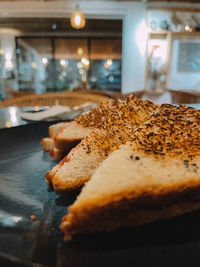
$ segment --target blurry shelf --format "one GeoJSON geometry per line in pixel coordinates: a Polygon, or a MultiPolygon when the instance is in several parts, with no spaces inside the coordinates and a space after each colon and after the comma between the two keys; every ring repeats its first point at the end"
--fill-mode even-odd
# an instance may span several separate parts
{"type": "Polygon", "coordinates": [[[186,36],[190,37],[188,36],[200,37],[200,31],[187,32],[185,31],[178,32],[168,31],[151,31],[153,32],[149,32],[149,39],[164,39],[168,36],[170,35],[175,37],[182,36],[186,36]]]}
{"type": "Polygon", "coordinates": [[[172,32],[170,31],[151,31],[153,32],[149,32],[149,38],[152,39],[162,39],[166,38],[166,36],[170,33],[172,32]]]}

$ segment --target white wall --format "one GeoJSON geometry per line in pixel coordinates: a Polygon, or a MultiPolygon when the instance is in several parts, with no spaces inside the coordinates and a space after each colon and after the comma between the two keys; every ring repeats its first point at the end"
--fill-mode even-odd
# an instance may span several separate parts
{"type": "Polygon", "coordinates": [[[146,23],[146,7],[144,3],[131,3],[126,14],[124,18],[123,24],[122,55],[122,92],[127,93],[132,91],[143,90],[144,88],[145,67],[146,49],[147,32],[146,23]]]}

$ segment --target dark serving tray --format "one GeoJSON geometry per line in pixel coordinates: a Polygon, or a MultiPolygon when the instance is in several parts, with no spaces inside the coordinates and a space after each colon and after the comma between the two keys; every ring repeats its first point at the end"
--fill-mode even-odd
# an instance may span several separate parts
{"type": "Polygon", "coordinates": [[[13,128],[0,130],[0,266],[39,266],[75,266],[79,267],[134,266],[200,266],[200,213],[199,211],[168,220],[164,220],[147,225],[130,229],[124,229],[110,233],[102,233],[76,236],[72,241],[64,242],[62,234],[59,229],[59,225],[62,217],[67,211],[67,207],[74,201],[77,193],[61,197],[57,195],[47,187],[44,177],[45,173],[55,165],[47,152],[43,152],[40,143],[41,138],[47,136],[48,127],[51,123],[43,122],[13,128]],[[31,215],[36,215],[36,221],[31,220],[31,215]]]}

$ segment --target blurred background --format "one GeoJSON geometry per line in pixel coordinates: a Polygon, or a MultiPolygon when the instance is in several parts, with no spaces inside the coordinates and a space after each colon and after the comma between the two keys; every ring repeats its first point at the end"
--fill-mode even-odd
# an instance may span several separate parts
{"type": "Polygon", "coordinates": [[[131,1],[75,1],[41,0],[12,1],[0,0],[0,100],[28,93],[39,94],[49,92],[73,91],[81,88],[88,90],[99,90],[114,93],[127,94],[131,92],[140,92],[146,97],[152,99],[165,95],[165,102],[174,102],[178,92],[192,94],[196,98],[188,102],[199,102],[200,76],[200,1],[153,1],[149,0],[131,1]],[[79,12],[80,16],[72,18],[75,12],[79,12]]]}

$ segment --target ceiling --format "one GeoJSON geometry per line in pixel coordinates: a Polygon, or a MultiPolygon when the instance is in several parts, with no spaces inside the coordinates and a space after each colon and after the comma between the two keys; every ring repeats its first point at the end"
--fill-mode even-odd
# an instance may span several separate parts
{"type": "Polygon", "coordinates": [[[75,33],[81,34],[88,33],[89,35],[104,36],[121,37],[122,31],[122,20],[102,20],[100,21],[96,19],[86,19],[86,25],[83,29],[77,30],[71,27],[69,18],[36,18],[38,19],[32,18],[0,18],[0,28],[14,28],[18,30],[23,34],[40,34],[44,33],[53,34],[77,34],[75,33]]]}
{"type": "MultiPolygon", "coordinates": [[[[111,1],[121,2],[127,1],[132,2],[141,2],[139,1],[144,2],[144,1],[147,2],[174,2],[191,3],[200,3],[200,0],[113,0],[111,1]]],[[[38,0],[38,2],[51,2],[60,1],[62,0],[38,0]]],[[[0,0],[0,2],[16,2],[20,0],[18,0],[0,0]]],[[[28,1],[36,1],[34,0],[25,0],[28,1]]],[[[111,0],[101,0],[104,1],[109,1],[111,0]]],[[[92,2],[94,0],[88,0],[92,2]]],[[[84,0],[78,0],[81,1],[86,1],[84,0]]],[[[74,0],[74,2],[78,2],[76,1],[74,0]]]]}
{"type": "MultiPolygon", "coordinates": [[[[6,17],[1,16],[0,19],[0,28],[13,28],[18,30],[24,35],[43,35],[57,35],[61,34],[64,35],[95,36],[104,37],[108,36],[113,37],[122,37],[122,20],[118,19],[117,20],[101,19],[102,20],[94,19],[86,19],[86,25],[83,29],[79,30],[73,29],[70,25],[70,19],[68,18],[31,18],[24,18],[6,17]]],[[[187,12],[176,12],[177,16],[184,25],[186,20],[191,26],[200,26],[200,12],[196,12],[196,14],[185,11],[187,12]]],[[[170,2],[191,3],[200,3],[200,0],[144,0],[127,0],[130,2],[142,1],[143,2],[154,2],[156,1],[170,3],[170,2]]],[[[22,1],[36,2],[57,2],[61,0],[24,0],[22,1]]],[[[0,2],[11,2],[11,0],[4,0],[0,0],[0,2]]],[[[119,2],[128,1],[126,0],[113,0],[119,2]]],[[[20,0],[12,0],[13,2],[17,2],[20,0]]],[[[92,2],[94,0],[88,0],[92,2]]],[[[73,2],[77,2],[76,0],[73,2]]],[[[106,0],[99,0],[104,1],[106,0]]],[[[78,1],[84,1],[80,0],[78,1]]]]}

